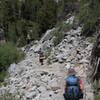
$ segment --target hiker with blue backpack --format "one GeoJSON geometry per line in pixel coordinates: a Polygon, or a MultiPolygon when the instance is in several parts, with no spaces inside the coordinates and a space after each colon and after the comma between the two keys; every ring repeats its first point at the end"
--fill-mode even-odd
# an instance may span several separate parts
{"type": "Polygon", "coordinates": [[[64,96],[65,100],[78,100],[83,98],[83,94],[82,81],[79,76],[78,78],[76,75],[76,73],[74,69],[69,69],[68,73],[68,77],[66,79],[66,83],[64,96]]]}

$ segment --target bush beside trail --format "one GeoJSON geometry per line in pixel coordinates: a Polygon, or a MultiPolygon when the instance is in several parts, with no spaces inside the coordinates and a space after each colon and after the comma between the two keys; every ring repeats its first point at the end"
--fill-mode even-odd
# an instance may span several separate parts
{"type": "Polygon", "coordinates": [[[0,81],[3,81],[3,78],[6,74],[6,72],[10,64],[15,62],[16,63],[20,61],[24,56],[25,55],[12,44],[10,43],[4,43],[6,44],[1,44],[0,47],[0,74],[1,72],[0,77],[0,81]]]}

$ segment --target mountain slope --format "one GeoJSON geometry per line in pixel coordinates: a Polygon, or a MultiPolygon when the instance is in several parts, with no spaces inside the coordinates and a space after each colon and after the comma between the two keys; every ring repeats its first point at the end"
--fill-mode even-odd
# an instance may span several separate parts
{"type": "Polygon", "coordinates": [[[15,95],[15,100],[19,100],[17,99],[21,98],[21,100],[64,100],[63,96],[64,90],[65,79],[67,75],[67,72],[70,67],[74,67],[77,73],[77,75],[81,77],[83,81],[84,87],[84,99],[82,100],[94,100],[93,91],[90,83],[88,83],[87,76],[88,69],[89,65],[90,56],[93,45],[93,44],[89,42],[89,39],[85,39],[81,38],[80,34],[81,32],[81,27],[79,27],[75,30],[71,29],[70,31],[66,32],[65,31],[65,36],[61,43],[56,46],[57,47],[52,46],[50,47],[48,43],[54,44],[50,43],[52,42],[52,38],[50,41],[47,36],[51,34],[51,31],[46,35],[38,42],[35,44],[26,52],[26,56],[24,60],[17,64],[12,64],[10,67],[8,71],[9,72],[9,76],[4,80],[7,82],[7,86],[0,89],[0,93],[4,94],[5,92],[10,94],[15,95]],[[41,47],[46,50],[47,49],[43,46],[51,48],[51,53],[49,57],[50,61],[51,59],[51,63],[52,64],[48,65],[48,59],[45,60],[43,66],[41,66],[38,59],[39,57],[37,53],[37,52],[39,49],[41,47]]]}

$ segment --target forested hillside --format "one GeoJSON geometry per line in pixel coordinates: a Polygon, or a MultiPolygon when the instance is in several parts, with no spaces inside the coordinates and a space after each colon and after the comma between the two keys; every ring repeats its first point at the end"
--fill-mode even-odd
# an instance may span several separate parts
{"type": "Polygon", "coordinates": [[[57,3],[53,0],[21,0],[0,0],[0,28],[3,29],[3,33],[5,37],[6,41],[10,41],[14,43],[18,46],[22,46],[26,44],[27,44],[27,41],[28,35],[32,41],[33,40],[37,39],[42,36],[42,35],[47,29],[51,28],[55,25],[57,18],[57,3]]]}

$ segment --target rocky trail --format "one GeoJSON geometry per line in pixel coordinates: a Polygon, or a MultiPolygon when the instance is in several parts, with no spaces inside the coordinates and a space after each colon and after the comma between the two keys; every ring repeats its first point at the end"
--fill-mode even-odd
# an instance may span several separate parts
{"type": "Polygon", "coordinates": [[[64,100],[63,96],[64,90],[65,79],[67,75],[67,72],[70,67],[74,67],[77,73],[77,76],[79,76],[82,78],[84,87],[84,96],[83,100],[94,100],[93,91],[92,87],[90,83],[88,83],[87,77],[88,69],[90,58],[91,51],[93,46],[93,44],[89,42],[89,39],[83,39],[80,35],[81,31],[81,27],[79,27],[75,30],[73,30],[73,29],[68,32],[65,33],[65,36],[61,43],[55,47],[52,47],[51,53],[49,57],[49,58],[51,62],[50,66],[48,63],[48,59],[45,60],[43,66],[41,66],[38,59],[39,59],[39,55],[35,52],[39,50],[40,46],[41,47],[45,50],[45,48],[51,45],[52,45],[52,38],[50,41],[50,32],[52,31],[47,32],[47,34],[38,42],[29,49],[27,53],[26,51],[26,56],[24,60],[17,64],[12,64],[8,70],[9,74],[5,81],[7,84],[7,86],[2,86],[0,89],[0,94],[9,93],[14,95],[16,99],[14,100],[19,100],[19,98],[22,100],[64,100]]]}
{"type": "MultiPolygon", "coordinates": [[[[17,73],[13,73],[13,76],[11,72],[10,76],[12,76],[6,81],[10,81],[7,83],[12,83],[8,85],[10,86],[8,86],[10,90],[9,91],[10,93],[20,94],[21,96],[23,93],[22,100],[65,100],[63,99],[64,87],[64,83],[65,73],[63,67],[63,65],[58,63],[54,63],[51,65],[47,65],[46,61],[45,63],[42,67],[40,64],[38,60],[38,55],[36,54],[32,54],[31,56],[27,56],[27,60],[24,60],[24,61],[20,63],[16,66],[18,69],[19,70],[16,69],[12,71],[18,70],[16,71],[18,72],[17,73]],[[29,77],[28,81],[27,82],[27,77],[29,77]],[[17,93],[16,93],[16,89],[17,89],[17,93]],[[20,75],[20,76],[17,75],[21,74],[20,75]],[[18,82],[19,79],[19,84],[18,82]],[[18,67],[20,67],[19,69],[18,67]]],[[[8,71],[12,72],[10,71],[13,69],[15,68],[10,68],[12,69],[8,71]]],[[[13,67],[15,66],[13,65],[11,66],[13,67]]]]}

